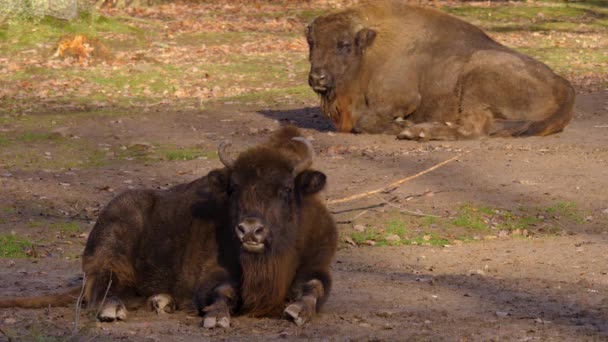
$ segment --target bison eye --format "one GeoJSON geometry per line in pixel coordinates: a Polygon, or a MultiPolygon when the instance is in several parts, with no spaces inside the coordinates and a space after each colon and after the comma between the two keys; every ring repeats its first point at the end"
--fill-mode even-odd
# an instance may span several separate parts
{"type": "Polygon", "coordinates": [[[339,41],[337,44],[337,48],[338,52],[345,53],[351,52],[350,51],[350,49],[352,45],[351,42],[347,41],[339,41]]]}
{"type": "Polygon", "coordinates": [[[279,196],[280,196],[285,199],[288,199],[292,192],[292,189],[289,187],[281,187],[279,190],[279,196]]]}

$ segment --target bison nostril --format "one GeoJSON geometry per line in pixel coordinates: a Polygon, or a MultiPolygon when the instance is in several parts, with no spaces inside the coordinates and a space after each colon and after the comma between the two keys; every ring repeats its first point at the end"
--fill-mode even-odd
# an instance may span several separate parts
{"type": "Polygon", "coordinates": [[[245,235],[247,230],[245,226],[242,224],[238,224],[237,227],[237,235],[239,235],[241,237],[245,235]]]}
{"type": "Polygon", "coordinates": [[[253,234],[257,236],[262,235],[264,231],[264,227],[262,226],[257,227],[254,231],[253,234]]]}

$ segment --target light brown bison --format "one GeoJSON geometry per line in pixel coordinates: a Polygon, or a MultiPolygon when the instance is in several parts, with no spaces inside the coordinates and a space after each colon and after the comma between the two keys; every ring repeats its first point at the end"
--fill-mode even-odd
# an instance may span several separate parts
{"type": "MultiPolygon", "coordinates": [[[[167,190],[138,190],[125,192],[111,201],[101,214],[89,236],[83,256],[84,285],[82,289],[84,302],[91,306],[100,306],[98,319],[102,321],[125,320],[128,308],[135,308],[147,302],[150,308],[159,312],[171,311],[176,308],[193,306],[204,318],[204,327],[229,326],[231,313],[238,312],[255,316],[278,316],[282,314],[299,325],[310,319],[328,297],[331,285],[329,266],[337,245],[337,231],[332,217],[316,194],[324,188],[327,176],[310,168],[313,155],[312,145],[293,127],[286,127],[274,134],[267,142],[242,153],[234,161],[226,151],[226,144],[220,146],[219,155],[225,167],[187,184],[178,185],[167,190]]],[[[42,307],[73,304],[81,289],[76,287],[63,294],[26,298],[7,298],[0,300],[0,306],[42,307]]]]}
{"type": "Polygon", "coordinates": [[[554,73],[544,64],[510,49],[494,41],[478,28],[461,20],[433,9],[411,6],[398,1],[371,1],[366,4],[317,17],[307,28],[310,65],[309,84],[321,97],[321,108],[341,132],[392,133],[403,139],[426,140],[443,140],[466,139],[482,136],[513,136],[546,135],[563,130],[573,116],[574,91],[569,82],[554,73]]]}

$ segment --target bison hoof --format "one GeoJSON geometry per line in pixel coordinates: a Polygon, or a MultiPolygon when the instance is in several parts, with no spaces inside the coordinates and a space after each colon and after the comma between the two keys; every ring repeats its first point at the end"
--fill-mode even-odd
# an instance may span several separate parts
{"type": "Polygon", "coordinates": [[[176,308],[176,304],[172,297],[168,294],[157,294],[152,296],[148,300],[148,306],[151,311],[155,311],[157,314],[172,313],[176,308]]]}
{"type": "Polygon", "coordinates": [[[398,139],[419,140],[427,140],[428,138],[428,133],[426,133],[424,129],[416,128],[412,127],[414,128],[408,128],[404,130],[400,133],[397,136],[398,139]]]}
{"type": "Polygon", "coordinates": [[[116,298],[108,298],[104,303],[97,317],[99,321],[104,322],[112,322],[118,320],[126,320],[127,316],[127,312],[126,308],[120,299],[116,298]]]}
{"type": "Polygon", "coordinates": [[[302,300],[289,305],[285,308],[284,313],[286,317],[294,322],[298,326],[302,325],[311,319],[312,316],[315,311],[316,304],[316,300],[310,298],[306,298],[310,300],[302,300]]]}
{"type": "Polygon", "coordinates": [[[207,329],[211,329],[216,327],[225,328],[229,328],[230,326],[230,319],[227,317],[222,317],[208,316],[204,318],[203,323],[203,327],[207,329]]]}

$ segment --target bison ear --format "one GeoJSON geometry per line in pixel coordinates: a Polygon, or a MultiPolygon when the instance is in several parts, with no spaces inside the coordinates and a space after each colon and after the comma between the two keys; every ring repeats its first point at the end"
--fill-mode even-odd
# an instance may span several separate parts
{"type": "Polygon", "coordinates": [[[372,44],[376,36],[376,31],[373,30],[368,28],[363,28],[356,33],[355,42],[355,44],[359,52],[361,52],[372,44]]]}
{"type": "Polygon", "coordinates": [[[295,180],[295,184],[296,188],[302,196],[306,196],[316,194],[324,188],[326,184],[326,175],[319,171],[309,170],[305,170],[298,175],[295,180]]]}
{"type": "Polygon", "coordinates": [[[215,193],[219,193],[226,194],[228,191],[228,173],[225,169],[223,170],[215,170],[211,171],[208,175],[208,180],[211,191],[215,193]]]}

